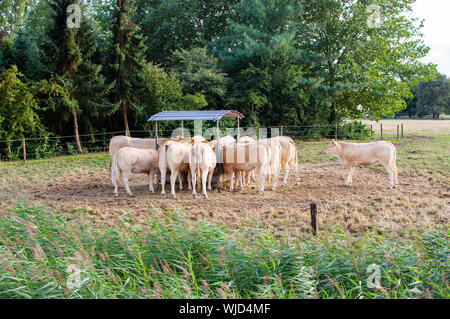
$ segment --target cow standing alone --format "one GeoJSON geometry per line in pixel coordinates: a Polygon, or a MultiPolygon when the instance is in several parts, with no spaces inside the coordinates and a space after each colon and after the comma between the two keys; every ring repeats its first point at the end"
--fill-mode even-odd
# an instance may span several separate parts
{"type": "Polygon", "coordinates": [[[355,167],[362,165],[373,165],[380,162],[384,165],[388,172],[390,180],[390,188],[396,187],[398,184],[398,170],[396,166],[396,151],[395,147],[391,142],[381,141],[370,143],[350,143],[338,142],[333,139],[325,150],[325,154],[337,157],[340,161],[348,170],[348,176],[345,185],[349,187],[353,180],[352,179],[355,167]]]}

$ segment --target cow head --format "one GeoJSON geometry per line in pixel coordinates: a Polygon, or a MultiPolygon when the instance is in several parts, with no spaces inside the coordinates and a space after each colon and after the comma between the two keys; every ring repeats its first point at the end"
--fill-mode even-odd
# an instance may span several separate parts
{"type": "Polygon", "coordinates": [[[330,143],[325,150],[325,152],[327,155],[336,156],[339,154],[339,143],[332,139],[330,142],[330,143]]]}

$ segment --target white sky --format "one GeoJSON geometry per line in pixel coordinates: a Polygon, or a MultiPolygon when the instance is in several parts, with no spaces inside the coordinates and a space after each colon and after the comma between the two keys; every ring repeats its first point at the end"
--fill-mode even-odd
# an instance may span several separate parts
{"type": "Polygon", "coordinates": [[[445,74],[450,78],[450,0],[417,0],[413,7],[414,12],[413,15],[420,19],[425,19],[424,27],[421,31],[424,35],[424,43],[430,47],[429,55],[423,59],[423,62],[431,62],[437,64],[438,72],[445,74]]]}

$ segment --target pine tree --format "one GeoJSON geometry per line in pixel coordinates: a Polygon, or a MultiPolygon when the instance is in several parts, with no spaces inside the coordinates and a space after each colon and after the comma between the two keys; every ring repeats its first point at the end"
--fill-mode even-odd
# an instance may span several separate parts
{"type": "Polygon", "coordinates": [[[211,48],[222,61],[223,68],[231,79],[227,102],[227,106],[239,110],[247,115],[247,123],[254,125],[275,125],[282,123],[293,125],[300,125],[304,119],[302,110],[306,102],[305,88],[309,86],[309,81],[303,75],[303,53],[296,45],[295,39],[298,26],[295,21],[300,13],[300,8],[297,1],[291,0],[244,0],[234,8],[235,15],[229,22],[230,34],[222,39],[211,44],[211,48]]]}
{"type": "Polygon", "coordinates": [[[119,107],[122,112],[124,127],[126,135],[130,135],[128,114],[131,110],[137,113],[141,113],[144,107],[137,92],[139,92],[143,86],[142,79],[142,72],[146,65],[145,54],[144,38],[139,32],[138,26],[132,22],[132,17],[136,9],[134,0],[117,0],[113,17],[113,45],[111,57],[111,62],[112,74],[115,85],[113,91],[114,98],[113,99],[117,106],[113,111],[116,111],[119,107]]]}

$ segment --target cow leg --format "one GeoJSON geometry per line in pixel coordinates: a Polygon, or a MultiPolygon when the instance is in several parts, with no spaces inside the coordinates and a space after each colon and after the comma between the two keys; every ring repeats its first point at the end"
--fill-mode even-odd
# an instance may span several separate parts
{"type": "Polygon", "coordinates": [[[348,167],[347,170],[348,168],[348,175],[347,179],[345,183],[345,186],[350,186],[352,171],[352,167],[348,167]]]}
{"type": "Polygon", "coordinates": [[[201,172],[202,186],[202,191],[204,196],[208,199],[206,188],[208,174],[208,170],[207,169],[203,169],[201,172]]]}
{"type": "Polygon", "coordinates": [[[192,189],[192,196],[195,197],[196,195],[197,178],[197,174],[195,170],[191,170],[192,189]]]}
{"type": "Polygon", "coordinates": [[[162,191],[161,190],[161,195],[165,196],[166,195],[165,192],[165,184],[166,172],[167,172],[165,168],[161,168],[163,169],[160,169],[160,175],[162,191]]]}
{"type": "Polygon", "coordinates": [[[266,179],[266,171],[265,173],[264,169],[260,169],[260,173],[259,171],[260,177],[260,184],[258,192],[258,194],[262,194],[263,193],[266,179]]]}
{"type": "Polygon", "coordinates": [[[291,167],[294,172],[296,179],[296,184],[298,185],[300,184],[300,180],[297,168],[297,165],[295,164],[295,160],[292,160],[291,163],[291,167]]]}
{"type": "Polygon", "coordinates": [[[123,172],[123,176],[122,174],[124,185],[129,196],[133,196],[132,195],[131,191],[129,187],[129,182],[130,172],[123,172]]]}
{"type": "Polygon", "coordinates": [[[397,187],[399,183],[398,180],[398,170],[395,163],[394,164],[393,166],[394,170],[394,187],[397,187]]]}
{"type": "Polygon", "coordinates": [[[238,174],[239,181],[240,187],[240,189],[243,189],[244,188],[243,181],[243,176],[244,172],[243,171],[239,171],[238,174]]]}
{"type": "Polygon", "coordinates": [[[211,183],[213,175],[214,169],[213,169],[209,172],[208,177],[208,190],[211,191],[212,191],[211,183]]]}
{"type": "Polygon", "coordinates": [[[148,176],[149,176],[149,189],[151,193],[155,193],[153,186],[153,182],[155,174],[152,170],[148,176]]]}
{"type": "Polygon", "coordinates": [[[353,184],[353,177],[355,169],[354,165],[351,169],[350,176],[350,184],[353,184]]]}
{"type": "MultiPolygon", "coordinates": [[[[191,179],[192,181],[191,171],[188,171],[188,190],[191,190],[192,186],[191,179]]],[[[196,183],[193,187],[195,188],[196,187],[196,183]]],[[[196,174],[195,174],[196,176],[198,175],[196,174]]]]}
{"type": "Polygon", "coordinates": [[[285,186],[287,183],[287,181],[289,173],[289,164],[287,161],[284,165],[284,175],[283,184],[281,185],[285,186]]]}
{"type": "Polygon", "coordinates": [[[172,171],[171,174],[170,178],[171,190],[171,194],[173,198],[176,198],[175,191],[175,186],[177,175],[178,175],[179,177],[179,173],[177,174],[177,172],[172,171]]]}
{"type": "Polygon", "coordinates": [[[180,171],[178,174],[179,184],[179,190],[183,190],[183,175],[180,171]]]}
{"type": "Polygon", "coordinates": [[[234,175],[234,172],[231,173],[230,182],[230,192],[233,191],[234,177],[235,173],[234,175]]]}
{"type": "Polygon", "coordinates": [[[390,183],[390,188],[392,189],[394,186],[394,170],[392,166],[391,165],[387,165],[389,166],[386,166],[387,171],[388,171],[390,183]]]}
{"type": "Polygon", "coordinates": [[[118,195],[118,186],[119,184],[118,179],[116,176],[114,183],[114,197],[117,197],[118,195]]]}

